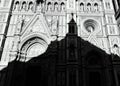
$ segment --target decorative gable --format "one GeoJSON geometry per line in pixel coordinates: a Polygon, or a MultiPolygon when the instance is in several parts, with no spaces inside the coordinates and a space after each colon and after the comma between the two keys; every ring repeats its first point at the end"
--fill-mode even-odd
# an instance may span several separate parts
{"type": "Polygon", "coordinates": [[[43,14],[37,14],[31,19],[32,20],[28,22],[28,23],[24,28],[24,29],[21,34],[21,38],[23,39],[23,38],[27,37],[32,34],[43,34],[47,36],[49,39],[51,34],[51,33],[46,21],[44,17],[43,18],[43,14]]]}

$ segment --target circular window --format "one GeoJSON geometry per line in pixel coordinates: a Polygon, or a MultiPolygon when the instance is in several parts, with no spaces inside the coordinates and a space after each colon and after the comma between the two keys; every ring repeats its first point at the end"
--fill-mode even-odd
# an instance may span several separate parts
{"type": "Polygon", "coordinates": [[[85,21],[84,24],[84,28],[85,28],[87,32],[91,33],[95,31],[98,27],[99,26],[97,22],[94,20],[90,20],[92,19],[85,21]]]}

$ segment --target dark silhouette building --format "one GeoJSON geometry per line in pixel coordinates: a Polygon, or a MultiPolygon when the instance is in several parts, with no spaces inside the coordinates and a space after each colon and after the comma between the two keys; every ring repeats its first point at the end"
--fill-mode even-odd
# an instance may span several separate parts
{"type": "MultiPolygon", "coordinates": [[[[35,57],[27,62],[19,62],[21,61],[17,60],[18,58],[14,61],[9,63],[8,67],[1,71],[6,71],[6,74],[4,78],[4,84],[3,86],[49,86],[120,86],[120,58],[116,55],[110,55],[108,54],[104,51],[88,42],[89,41],[84,41],[84,40],[77,36],[77,26],[73,18],[72,19],[69,24],[69,32],[63,40],[59,41],[55,41],[50,44],[46,52],[43,54],[37,57],[35,57]]],[[[19,59],[21,58],[20,56],[19,59]]]]}

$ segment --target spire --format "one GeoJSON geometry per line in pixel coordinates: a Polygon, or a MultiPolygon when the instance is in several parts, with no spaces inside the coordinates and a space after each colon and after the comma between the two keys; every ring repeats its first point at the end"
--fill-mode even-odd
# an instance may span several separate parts
{"type": "Polygon", "coordinates": [[[73,15],[75,14],[71,13],[72,17],[71,21],[68,23],[69,27],[69,33],[72,34],[77,34],[77,25],[73,17],[75,16],[73,15]]]}
{"type": "Polygon", "coordinates": [[[71,13],[72,17],[71,21],[68,23],[74,24],[72,23],[76,24],[76,23],[73,17],[75,16],[73,15],[75,14],[71,13]]]}

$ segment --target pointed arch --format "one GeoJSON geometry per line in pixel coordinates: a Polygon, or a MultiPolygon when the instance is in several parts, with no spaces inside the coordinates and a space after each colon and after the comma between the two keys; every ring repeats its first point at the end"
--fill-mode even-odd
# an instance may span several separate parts
{"type": "Polygon", "coordinates": [[[24,62],[28,61],[33,58],[38,56],[42,54],[47,50],[48,44],[45,40],[46,39],[44,39],[40,36],[38,35],[34,36],[36,35],[32,36],[27,37],[29,38],[24,39],[20,46],[19,52],[20,50],[19,54],[20,56],[16,59],[20,61],[26,61],[24,62]]]}

